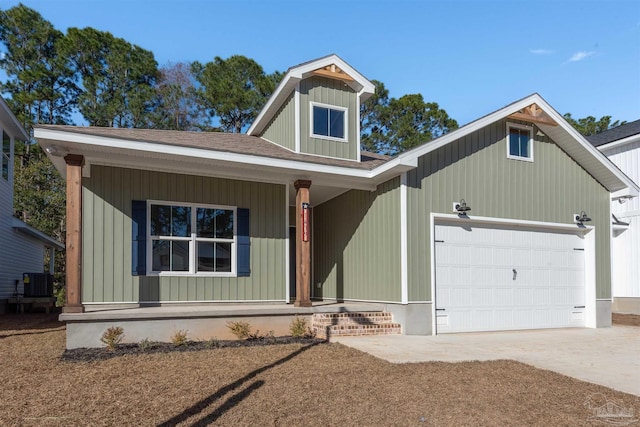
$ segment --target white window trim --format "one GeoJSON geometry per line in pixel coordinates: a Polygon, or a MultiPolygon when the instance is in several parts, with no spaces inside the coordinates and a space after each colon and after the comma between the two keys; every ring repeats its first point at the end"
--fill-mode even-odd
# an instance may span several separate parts
{"type": "Polygon", "coordinates": [[[507,122],[506,127],[506,148],[507,158],[517,160],[532,162],[534,161],[534,137],[533,127],[516,123],[507,122]],[[511,128],[517,128],[515,129],[525,130],[529,132],[529,148],[530,156],[528,157],[512,155],[510,153],[510,142],[509,137],[511,128]]]}
{"type": "MultiPolygon", "coordinates": [[[[0,170],[0,177],[8,182],[12,182],[12,174],[13,164],[12,160],[13,142],[13,136],[8,133],[4,129],[0,128],[0,137],[2,138],[0,150],[1,151],[0,162],[6,157],[8,166],[7,171],[7,175],[5,178],[2,174],[1,169],[0,170]],[[5,132],[9,139],[9,150],[6,154],[4,151],[4,136],[5,132]]],[[[0,168],[1,168],[3,163],[0,163],[0,168]]]]}
{"type": "Polygon", "coordinates": [[[147,248],[146,265],[147,276],[213,277],[237,277],[237,206],[216,205],[196,203],[189,203],[174,201],[147,200],[146,219],[146,244],[147,248]],[[189,241],[189,271],[153,271],[153,241],[158,239],[159,236],[151,235],[151,205],[179,206],[190,207],[191,211],[192,228],[190,237],[179,237],[163,236],[161,240],[189,241]],[[197,231],[196,220],[197,208],[220,209],[233,211],[233,239],[207,238],[197,237],[197,231]],[[231,272],[197,272],[197,257],[196,250],[198,241],[205,241],[231,243],[231,272]]]}
{"type": "Polygon", "coordinates": [[[348,142],[348,125],[349,119],[348,112],[348,108],[343,107],[339,106],[310,101],[309,115],[310,119],[309,126],[310,137],[319,139],[323,139],[333,141],[344,142],[348,142]],[[344,112],[344,138],[339,138],[328,136],[315,134],[313,129],[314,125],[313,108],[314,106],[336,110],[344,112]]]}

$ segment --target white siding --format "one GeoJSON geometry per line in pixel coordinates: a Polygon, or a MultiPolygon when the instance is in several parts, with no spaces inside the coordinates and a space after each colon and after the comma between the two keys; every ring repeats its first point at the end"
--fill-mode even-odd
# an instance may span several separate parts
{"type": "MultiPolygon", "coordinates": [[[[630,224],[627,230],[620,232],[615,232],[612,241],[612,293],[614,297],[640,297],[640,246],[640,198],[634,198],[622,204],[616,201],[612,202],[612,213],[621,220],[630,224]]],[[[640,141],[606,150],[602,152],[626,174],[637,183],[640,183],[640,141]]]]}
{"type": "MultiPolygon", "coordinates": [[[[603,153],[628,176],[637,183],[640,183],[640,141],[620,147],[615,147],[611,149],[603,150],[603,153]]],[[[640,215],[640,198],[637,197],[622,204],[614,202],[612,206],[612,211],[616,216],[623,215],[634,212],[640,215]]]]}
{"type": "MultiPolygon", "coordinates": [[[[9,182],[0,176],[0,300],[12,296],[15,291],[15,280],[20,280],[19,292],[22,292],[22,274],[26,272],[44,272],[44,257],[45,249],[43,243],[35,239],[20,233],[12,228],[13,202],[13,188],[12,184],[13,174],[13,143],[12,141],[9,182]]],[[[2,136],[0,127],[0,140],[2,136]]]]}

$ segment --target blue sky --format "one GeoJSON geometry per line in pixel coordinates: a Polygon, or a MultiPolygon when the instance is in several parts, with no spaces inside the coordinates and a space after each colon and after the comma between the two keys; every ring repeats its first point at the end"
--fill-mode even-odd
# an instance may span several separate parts
{"type": "MultiPolygon", "coordinates": [[[[435,101],[462,125],[531,93],[538,92],[561,113],[571,112],[574,117],[612,115],[614,119],[632,121],[640,118],[640,1],[613,0],[551,1],[520,0],[498,1],[341,0],[310,1],[100,0],[22,0],[23,4],[36,10],[63,32],[69,27],[91,27],[112,33],[153,52],[158,63],[198,60],[205,63],[216,56],[227,57],[237,53],[254,59],[268,71],[285,70],[290,66],[331,53],[336,53],[369,78],[383,81],[394,98],[410,93],[421,93],[427,101],[435,101]]],[[[0,0],[3,9],[18,5],[17,1],[0,0]]]]}

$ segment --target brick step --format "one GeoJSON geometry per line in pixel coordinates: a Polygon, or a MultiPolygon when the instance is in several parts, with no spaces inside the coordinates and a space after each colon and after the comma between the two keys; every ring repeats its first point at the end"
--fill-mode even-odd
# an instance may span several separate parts
{"type": "Polygon", "coordinates": [[[383,323],[389,323],[393,321],[392,316],[377,319],[361,318],[348,318],[315,320],[312,323],[319,326],[344,325],[373,325],[383,323]]]}
{"type": "Polygon", "coordinates": [[[312,328],[318,337],[323,338],[329,338],[333,336],[353,336],[374,335],[401,334],[401,325],[392,321],[393,319],[391,313],[381,312],[348,312],[346,313],[317,313],[313,315],[312,322],[312,328]]]}
{"type": "Polygon", "coordinates": [[[348,313],[322,313],[314,314],[313,319],[313,323],[320,325],[351,324],[374,324],[378,323],[391,322],[393,319],[391,313],[379,312],[350,312],[348,313]]]}

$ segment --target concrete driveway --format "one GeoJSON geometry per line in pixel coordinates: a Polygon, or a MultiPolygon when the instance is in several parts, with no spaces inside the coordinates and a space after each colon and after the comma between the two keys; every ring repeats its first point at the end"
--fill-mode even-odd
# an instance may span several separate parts
{"type": "Polygon", "coordinates": [[[382,336],[338,337],[331,340],[371,354],[394,363],[439,361],[452,362],[475,360],[484,361],[488,360],[511,359],[593,383],[640,396],[640,327],[615,326],[610,328],[590,329],[585,328],[454,334],[431,336],[390,335],[382,336]]]}

